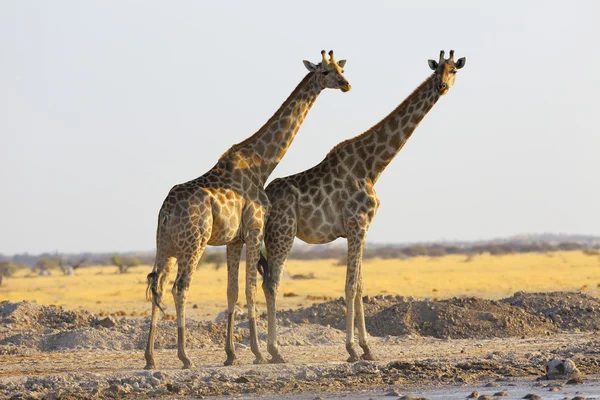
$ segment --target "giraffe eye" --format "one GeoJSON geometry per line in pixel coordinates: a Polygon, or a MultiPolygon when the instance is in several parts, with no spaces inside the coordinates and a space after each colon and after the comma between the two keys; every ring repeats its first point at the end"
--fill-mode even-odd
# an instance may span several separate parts
{"type": "Polygon", "coordinates": [[[452,74],[456,74],[457,70],[452,70],[451,72],[452,74]]]}
{"type": "Polygon", "coordinates": [[[325,70],[324,72],[323,70],[323,75],[325,76],[329,74],[329,71],[325,70]]]}

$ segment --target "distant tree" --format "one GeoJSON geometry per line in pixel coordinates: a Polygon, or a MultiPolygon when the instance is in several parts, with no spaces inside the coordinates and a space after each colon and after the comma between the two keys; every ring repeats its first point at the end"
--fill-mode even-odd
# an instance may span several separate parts
{"type": "Polygon", "coordinates": [[[214,266],[215,270],[219,270],[226,262],[226,256],[224,253],[215,251],[213,252],[208,252],[204,253],[200,262],[200,263],[207,264],[214,264],[214,266]]]}
{"type": "Polygon", "coordinates": [[[7,261],[0,261],[0,285],[1,285],[4,277],[9,277],[15,273],[16,271],[22,267],[21,265],[13,262],[7,261]]]}
{"type": "Polygon", "coordinates": [[[446,250],[444,246],[440,245],[432,245],[427,248],[427,252],[428,256],[433,257],[441,257],[445,255],[446,255],[446,250]]]}
{"type": "Polygon", "coordinates": [[[59,263],[57,259],[49,257],[41,257],[36,263],[35,268],[40,276],[48,276],[51,274],[50,270],[58,268],[59,263]]]}
{"type": "Polygon", "coordinates": [[[338,260],[335,265],[338,266],[347,266],[348,260],[348,258],[347,253],[344,253],[338,260]]]}
{"type": "Polygon", "coordinates": [[[403,252],[406,256],[411,257],[423,256],[427,255],[427,250],[424,246],[418,245],[413,245],[415,246],[410,246],[403,249],[403,252]]]}
{"type": "Polygon", "coordinates": [[[129,268],[136,266],[141,264],[141,260],[136,257],[132,257],[113,255],[110,260],[112,264],[118,267],[119,274],[123,274],[127,272],[129,268]]]}
{"type": "Polygon", "coordinates": [[[66,260],[62,257],[59,257],[57,261],[59,267],[65,276],[74,276],[74,271],[84,265],[87,260],[86,256],[79,259],[66,260]]]}

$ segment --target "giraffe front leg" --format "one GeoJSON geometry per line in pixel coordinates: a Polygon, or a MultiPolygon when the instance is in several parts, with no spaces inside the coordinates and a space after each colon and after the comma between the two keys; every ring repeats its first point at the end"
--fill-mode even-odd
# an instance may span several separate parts
{"type": "Polygon", "coordinates": [[[226,361],[223,364],[227,366],[240,364],[235,354],[235,347],[233,339],[233,335],[235,315],[235,307],[238,300],[238,281],[239,265],[243,243],[240,239],[227,244],[227,269],[228,273],[227,290],[228,308],[227,333],[225,349],[227,357],[226,361]]]}
{"type": "Polygon", "coordinates": [[[356,292],[355,270],[353,270],[349,262],[348,266],[345,291],[346,299],[346,306],[347,310],[346,315],[346,349],[350,356],[347,360],[347,362],[355,362],[359,360],[359,357],[354,348],[354,315],[355,313],[354,308],[356,292]]]}
{"type": "Polygon", "coordinates": [[[246,294],[248,309],[248,320],[250,335],[250,346],[252,351],[255,356],[254,364],[263,364],[268,361],[262,355],[259,348],[256,324],[256,308],[255,304],[257,280],[257,267],[259,259],[260,247],[262,240],[262,231],[253,231],[247,235],[246,242],[246,294]]]}
{"type": "Polygon", "coordinates": [[[360,331],[361,325],[365,334],[366,332],[364,325],[364,313],[362,307],[362,300],[359,294],[359,286],[362,292],[362,285],[360,271],[362,263],[363,248],[368,226],[367,220],[364,215],[358,215],[359,218],[353,217],[348,218],[346,228],[348,236],[348,259],[346,283],[346,289],[345,287],[347,312],[346,319],[346,348],[350,356],[347,361],[354,362],[360,359],[354,348],[354,322],[355,312],[358,317],[359,329],[359,335],[363,336],[361,341],[366,340],[360,331]]]}
{"type": "Polygon", "coordinates": [[[376,361],[376,359],[371,352],[368,343],[368,335],[365,322],[363,302],[363,290],[362,267],[362,259],[358,266],[357,279],[357,292],[355,300],[355,308],[358,331],[359,345],[363,350],[363,353],[360,358],[364,360],[376,361]]]}

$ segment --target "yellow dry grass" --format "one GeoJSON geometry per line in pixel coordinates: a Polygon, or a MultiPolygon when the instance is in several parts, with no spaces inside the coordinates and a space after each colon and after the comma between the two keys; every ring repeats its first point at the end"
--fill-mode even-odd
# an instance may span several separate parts
{"type": "MultiPolygon", "coordinates": [[[[454,255],[436,258],[420,257],[403,260],[367,260],[363,265],[366,295],[395,294],[420,298],[430,297],[439,299],[463,295],[496,299],[509,296],[516,291],[580,291],[600,298],[600,257],[584,254],[580,251],[561,252],[518,254],[495,256],[484,254],[469,258],[463,255],[454,255]]],[[[83,309],[95,312],[113,313],[121,311],[127,314],[144,314],[150,310],[150,303],[145,300],[146,276],[151,269],[148,265],[132,268],[128,274],[117,274],[117,267],[92,267],[76,270],[76,276],[66,277],[56,270],[49,278],[36,276],[26,271],[21,271],[11,278],[6,278],[0,289],[0,300],[20,301],[28,300],[43,304],[62,305],[70,309],[83,309]]],[[[343,296],[346,268],[336,265],[336,260],[299,261],[290,259],[286,270],[292,275],[314,275],[314,279],[284,279],[280,285],[279,308],[283,309],[309,305],[327,298],[343,296]]],[[[226,308],[226,267],[217,271],[211,266],[202,266],[195,274],[188,303],[188,316],[195,318],[213,318],[226,308]]],[[[169,285],[164,297],[167,314],[175,314],[169,285]]],[[[240,275],[240,306],[245,304],[245,278],[242,264],[240,275]]],[[[258,301],[259,312],[265,311],[264,297],[259,284],[258,301]]]]}

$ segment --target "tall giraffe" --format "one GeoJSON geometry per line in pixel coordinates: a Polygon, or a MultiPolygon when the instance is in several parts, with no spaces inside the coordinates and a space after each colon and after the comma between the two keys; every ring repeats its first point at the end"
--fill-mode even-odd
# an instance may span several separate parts
{"type": "Polygon", "coordinates": [[[271,362],[285,362],[278,350],[275,313],[277,292],[284,266],[295,237],[312,244],[324,244],[341,237],[348,239],[348,259],[345,298],[347,311],[346,320],[346,348],[350,355],[349,362],[357,361],[359,358],[353,346],[355,313],[358,325],[359,344],[363,351],[362,359],[370,360],[374,359],[367,342],[363,305],[362,258],[364,244],[368,229],[380,204],[374,186],[382,172],[402,148],[420,122],[436,103],[454,84],[456,71],[465,65],[465,57],[454,62],[454,52],[450,50],[450,58],[445,60],[443,50],[438,62],[429,59],[429,66],[435,72],[429,77],[390,114],[363,134],[342,142],[332,149],[321,163],[303,172],[273,181],[265,188],[272,206],[267,219],[264,237],[267,259],[261,256],[260,261],[268,312],[268,350],[272,357],[271,362]]]}
{"type": "Polygon", "coordinates": [[[227,290],[228,310],[228,323],[226,348],[227,358],[225,365],[237,363],[233,341],[233,328],[235,305],[238,299],[238,272],[242,246],[246,244],[246,294],[252,350],[256,357],[255,363],[262,363],[266,361],[259,352],[255,316],[256,274],[261,242],[263,238],[264,218],[271,205],[263,187],[268,177],[283,157],[310,109],[323,89],[330,88],[347,92],[352,88],[343,75],[344,60],[336,61],[331,50],[328,59],[323,49],[321,62],[316,65],[308,61],[303,62],[309,72],[272,117],[251,137],[233,146],[222,155],[215,166],[205,174],[193,180],[173,187],[164,201],[158,217],[156,261],[153,270],[148,276],[148,288],[152,298],[152,310],[151,325],[145,355],[147,369],[155,368],[153,352],[158,316],[166,278],[177,262],[177,276],[172,289],[177,313],[178,339],[178,356],[185,370],[194,366],[185,352],[185,306],[193,273],[207,245],[227,245],[228,284],[227,290]]]}

